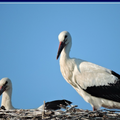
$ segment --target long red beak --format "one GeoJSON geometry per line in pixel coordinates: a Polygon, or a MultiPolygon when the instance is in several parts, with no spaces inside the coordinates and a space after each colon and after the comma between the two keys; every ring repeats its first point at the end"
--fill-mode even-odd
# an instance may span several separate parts
{"type": "Polygon", "coordinates": [[[56,59],[58,59],[61,53],[61,52],[65,46],[65,43],[64,42],[60,42],[58,50],[56,59]]]}

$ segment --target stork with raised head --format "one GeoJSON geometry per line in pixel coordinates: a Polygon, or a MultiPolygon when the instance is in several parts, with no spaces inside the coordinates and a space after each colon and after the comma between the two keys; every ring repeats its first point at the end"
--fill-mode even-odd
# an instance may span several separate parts
{"type": "MultiPolygon", "coordinates": [[[[0,95],[3,94],[2,97],[1,105],[2,109],[10,110],[11,109],[15,109],[12,105],[11,96],[12,98],[12,83],[10,79],[6,77],[7,78],[2,78],[0,81],[0,95]]],[[[65,107],[71,104],[73,102],[64,99],[62,100],[58,100],[47,102],[45,104],[45,110],[53,110],[62,109],[60,108],[65,107]]],[[[43,105],[41,105],[41,106],[36,109],[40,110],[43,110],[43,105]]]]}
{"type": "Polygon", "coordinates": [[[120,75],[115,72],[111,70],[100,66],[86,61],[81,59],[71,58],[70,59],[69,54],[71,47],[72,43],[72,39],[70,33],[66,31],[64,31],[60,33],[58,37],[59,41],[59,47],[57,55],[57,60],[60,56],[60,69],[62,74],[64,78],[68,83],[72,85],[72,86],[83,98],[86,102],[90,103],[93,108],[93,110],[97,110],[100,109],[101,106],[106,108],[113,109],[120,109],[120,75]],[[60,55],[61,54],[61,57],[60,55]]]}

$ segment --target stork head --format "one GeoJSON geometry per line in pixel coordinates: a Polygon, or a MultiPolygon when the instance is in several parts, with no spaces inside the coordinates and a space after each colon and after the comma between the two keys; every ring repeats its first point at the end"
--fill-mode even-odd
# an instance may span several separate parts
{"type": "Polygon", "coordinates": [[[56,60],[57,59],[58,59],[64,47],[66,47],[71,41],[71,37],[70,33],[66,31],[62,31],[59,35],[58,37],[59,41],[59,46],[57,56],[56,60]]]}
{"type": "Polygon", "coordinates": [[[12,88],[12,84],[9,78],[2,78],[0,81],[0,95],[5,91],[6,91],[12,88]]]}

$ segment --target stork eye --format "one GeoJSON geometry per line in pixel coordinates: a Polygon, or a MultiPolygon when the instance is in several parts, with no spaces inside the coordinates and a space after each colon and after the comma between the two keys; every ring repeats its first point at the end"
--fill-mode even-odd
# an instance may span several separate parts
{"type": "Polygon", "coordinates": [[[9,82],[7,81],[4,83],[7,84],[9,82]]]}
{"type": "Polygon", "coordinates": [[[65,38],[67,38],[67,35],[65,35],[65,38]]]}

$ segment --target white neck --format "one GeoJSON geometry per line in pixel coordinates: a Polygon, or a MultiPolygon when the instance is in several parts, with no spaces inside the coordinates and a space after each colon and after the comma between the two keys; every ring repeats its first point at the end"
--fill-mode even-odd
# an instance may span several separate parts
{"type": "Polygon", "coordinates": [[[1,106],[4,106],[6,110],[12,109],[16,109],[12,106],[11,97],[12,93],[12,89],[11,88],[3,92],[2,99],[1,106]]]}
{"type": "Polygon", "coordinates": [[[72,43],[71,42],[67,44],[63,49],[61,53],[60,61],[64,61],[65,59],[65,61],[69,59],[70,57],[69,58],[69,54],[71,47],[72,43]]]}

